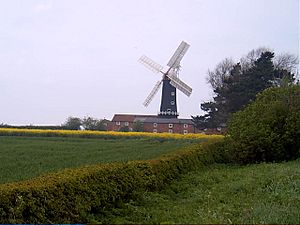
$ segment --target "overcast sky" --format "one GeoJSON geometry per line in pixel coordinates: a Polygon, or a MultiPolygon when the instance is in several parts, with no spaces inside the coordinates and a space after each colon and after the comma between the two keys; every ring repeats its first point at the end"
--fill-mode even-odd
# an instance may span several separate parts
{"type": "Polygon", "coordinates": [[[155,74],[136,61],[144,54],[164,66],[183,39],[191,45],[181,63],[182,67],[180,78],[194,89],[190,98],[178,92],[178,109],[181,118],[188,118],[192,115],[201,114],[199,104],[212,98],[212,91],[206,80],[207,70],[215,67],[217,63],[227,57],[238,60],[251,50],[263,46],[274,49],[275,53],[286,53],[299,54],[299,0],[105,0],[0,0],[0,123],[15,124],[62,124],[69,115],[79,117],[90,116],[100,119],[111,119],[115,113],[158,114],[159,109],[161,90],[155,97],[151,104],[146,108],[141,105],[157,81],[161,79],[161,75],[155,74]]]}

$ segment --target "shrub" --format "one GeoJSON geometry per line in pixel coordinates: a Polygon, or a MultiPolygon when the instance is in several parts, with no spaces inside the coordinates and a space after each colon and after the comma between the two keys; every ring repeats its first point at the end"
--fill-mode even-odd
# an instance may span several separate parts
{"type": "Polygon", "coordinates": [[[130,130],[129,126],[123,126],[118,130],[121,132],[129,132],[130,130]]]}
{"type": "Polygon", "coordinates": [[[289,160],[299,157],[300,143],[300,85],[294,85],[290,86],[269,88],[257,96],[257,99],[242,111],[238,112],[234,114],[229,124],[228,130],[228,134],[225,140],[227,144],[227,148],[231,149],[233,158],[236,161],[240,163],[267,162],[289,160]]]}

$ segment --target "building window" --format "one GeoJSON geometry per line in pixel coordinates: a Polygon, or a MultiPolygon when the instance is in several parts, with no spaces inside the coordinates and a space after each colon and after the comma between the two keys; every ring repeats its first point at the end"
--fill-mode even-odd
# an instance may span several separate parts
{"type": "Polygon", "coordinates": [[[188,134],[188,131],[186,130],[183,131],[184,134],[188,134]]]}
{"type": "Polygon", "coordinates": [[[118,125],[119,127],[120,123],[119,120],[118,122],[117,120],[116,125],[118,125]]]}
{"type": "Polygon", "coordinates": [[[153,123],[153,127],[157,127],[157,123],[153,123]]]}
{"type": "Polygon", "coordinates": [[[125,126],[129,126],[129,122],[125,122],[125,126]]]}
{"type": "Polygon", "coordinates": [[[171,92],[171,96],[175,96],[175,92],[171,92]]]}
{"type": "Polygon", "coordinates": [[[171,105],[175,105],[175,101],[171,101],[171,103],[170,101],[171,105]]]}
{"type": "Polygon", "coordinates": [[[184,124],[184,128],[188,128],[188,124],[184,124]]]}
{"type": "Polygon", "coordinates": [[[173,124],[169,124],[169,128],[173,128],[173,124]]]}
{"type": "Polygon", "coordinates": [[[157,133],[157,129],[153,129],[153,133],[157,133]]]}
{"type": "Polygon", "coordinates": [[[169,129],[169,133],[173,133],[173,130],[171,129],[169,129]]]}

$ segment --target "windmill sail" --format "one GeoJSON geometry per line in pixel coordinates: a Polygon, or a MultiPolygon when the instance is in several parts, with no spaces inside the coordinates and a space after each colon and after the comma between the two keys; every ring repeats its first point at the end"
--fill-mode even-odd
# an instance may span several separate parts
{"type": "Polygon", "coordinates": [[[161,81],[158,81],[148,96],[144,102],[143,105],[146,107],[149,105],[155,95],[158,91],[162,83],[162,79],[161,81]]]}
{"type": "Polygon", "coordinates": [[[192,88],[178,78],[180,63],[182,59],[186,53],[190,45],[183,41],[182,41],[172,56],[167,64],[169,68],[163,72],[163,66],[155,62],[151,59],[144,55],[139,59],[139,62],[155,73],[162,73],[163,77],[161,81],[158,81],[147,97],[143,104],[146,108],[148,106],[162,85],[162,93],[160,110],[158,116],[162,118],[177,118],[178,116],[176,98],[176,88],[185,94],[185,95],[190,96],[192,92],[192,88]]]}
{"type": "Polygon", "coordinates": [[[188,96],[190,96],[192,92],[192,88],[185,83],[177,77],[175,76],[177,75],[171,75],[167,76],[169,77],[171,81],[170,80],[170,84],[181,91],[188,96]]]}
{"type": "Polygon", "coordinates": [[[144,55],[139,59],[139,62],[145,66],[152,71],[156,73],[158,73],[162,71],[163,68],[164,67],[159,64],[155,62],[151,59],[144,55]]]}
{"type": "Polygon", "coordinates": [[[190,45],[183,41],[181,43],[169,61],[167,65],[171,68],[175,68],[179,66],[180,62],[181,61],[183,57],[186,53],[190,45]]]}

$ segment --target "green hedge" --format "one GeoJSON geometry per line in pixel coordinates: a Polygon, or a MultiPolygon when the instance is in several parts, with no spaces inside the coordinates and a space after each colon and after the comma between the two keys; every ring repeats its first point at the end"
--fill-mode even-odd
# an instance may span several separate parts
{"type": "Polygon", "coordinates": [[[121,202],[127,201],[133,197],[137,192],[148,190],[158,190],[181,174],[191,170],[214,162],[218,157],[218,153],[214,152],[211,147],[213,144],[204,143],[187,149],[152,160],[142,161],[134,161],[126,163],[101,164],[75,169],[68,169],[26,181],[14,183],[4,184],[0,186],[0,223],[81,223],[86,222],[87,214],[92,213],[100,212],[105,208],[112,207],[121,202]]]}
{"type": "Polygon", "coordinates": [[[250,104],[244,109],[234,114],[233,115],[229,123],[228,134],[225,139],[228,149],[231,149],[233,160],[238,163],[245,164],[263,162],[278,162],[288,160],[293,160],[300,157],[300,84],[298,85],[294,85],[279,87],[275,87],[269,88],[258,94],[256,100],[250,104]]]}

